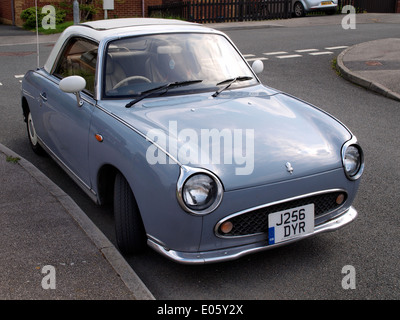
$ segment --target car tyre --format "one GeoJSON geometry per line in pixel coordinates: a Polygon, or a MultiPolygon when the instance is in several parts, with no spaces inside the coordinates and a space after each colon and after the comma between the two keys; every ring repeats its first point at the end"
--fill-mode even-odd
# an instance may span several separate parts
{"type": "Polygon", "coordinates": [[[136,201],[132,191],[127,181],[122,174],[118,173],[116,174],[114,186],[114,213],[116,237],[118,247],[121,252],[125,254],[133,254],[138,253],[144,250],[146,246],[146,235],[144,227],[136,201]]]}
{"type": "Polygon", "coordinates": [[[27,130],[29,141],[30,144],[32,149],[36,154],[40,155],[44,155],[45,153],[43,149],[40,145],[38,141],[38,139],[32,117],[31,113],[29,110],[26,120],[27,126],[27,130]]]}
{"type": "Polygon", "coordinates": [[[304,17],[305,15],[305,11],[304,7],[301,2],[296,2],[293,7],[293,16],[296,17],[304,17]]]}

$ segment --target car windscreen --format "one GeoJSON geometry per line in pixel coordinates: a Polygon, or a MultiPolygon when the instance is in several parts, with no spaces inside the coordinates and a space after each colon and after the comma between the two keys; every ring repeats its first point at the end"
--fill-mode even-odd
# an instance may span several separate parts
{"type": "Polygon", "coordinates": [[[239,81],[232,84],[230,89],[254,85],[258,83],[249,67],[231,43],[223,36],[218,34],[198,33],[174,33],[172,34],[162,34],[125,38],[113,41],[108,44],[104,63],[103,94],[104,98],[122,98],[139,96],[143,93],[166,84],[186,82],[191,81],[193,85],[177,86],[167,92],[174,94],[219,90],[217,84],[239,77],[249,77],[248,81],[239,81]]]}

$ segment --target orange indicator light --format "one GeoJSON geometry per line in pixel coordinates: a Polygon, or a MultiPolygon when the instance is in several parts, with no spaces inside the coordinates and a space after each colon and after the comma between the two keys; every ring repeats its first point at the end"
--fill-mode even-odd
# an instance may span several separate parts
{"type": "Polygon", "coordinates": [[[233,228],[233,224],[229,221],[224,222],[220,227],[220,230],[224,233],[226,234],[230,232],[233,228]]]}
{"type": "Polygon", "coordinates": [[[95,134],[95,137],[97,141],[102,142],[103,141],[103,137],[99,134],[95,134]]]}
{"type": "Polygon", "coordinates": [[[341,205],[344,201],[345,197],[344,194],[339,194],[336,199],[336,203],[339,205],[341,205]]]}

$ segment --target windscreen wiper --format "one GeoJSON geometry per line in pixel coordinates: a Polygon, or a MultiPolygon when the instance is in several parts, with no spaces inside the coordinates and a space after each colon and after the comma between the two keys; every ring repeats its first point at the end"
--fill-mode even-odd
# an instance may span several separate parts
{"type": "Polygon", "coordinates": [[[226,86],[216,91],[212,96],[212,97],[216,97],[223,91],[227,89],[234,83],[238,81],[245,81],[253,79],[253,77],[249,76],[239,76],[237,77],[228,79],[217,83],[217,86],[225,84],[227,84],[226,86]]]}
{"type": "Polygon", "coordinates": [[[190,81],[171,82],[148,90],[141,93],[139,97],[126,104],[125,108],[129,108],[138,102],[155,93],[164,90],[166,91],[163,94],[167,92],[169,89],[183,86],[187,86],[193,84],[202,82],[204,80],[188,80],[190,81]]]}

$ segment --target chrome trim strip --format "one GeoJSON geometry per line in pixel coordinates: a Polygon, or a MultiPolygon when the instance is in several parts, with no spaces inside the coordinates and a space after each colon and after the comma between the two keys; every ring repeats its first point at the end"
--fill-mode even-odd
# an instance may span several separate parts
{"type": "Polygon", "coordinates": [[[363,173],[364,169],[364,155],[363,151],[361,147],[358,143],[357,139],[354,135],[352,138],[345,143],[342,147],[341,155],[342,159],[342,163],[344,171],[345,174],[348,179],[353,181],[359,179],[363,173]],[[345,160],[345,156],[347,148],[352,145],[356,146],[359,151],[360,155],[360,167],[357,173],[353,176],[349,176],[346,171],[345,168],[344,162],[345,160]]]}
{"type": "MultiPolygon", "coordinates": [[[[218,229],[224,222],[233,218],[240,215],[245,214],[249,212],[265,208],[275,205],[283,203],[301,199],[313,196],[336,192],[342,192],[347,195],[346,190],[342,189],[328,189],[330,190],[325,190],[306,194],[298,196],[277,201],[243,210],[230,215],[224,218],[217,223],[214,229],[214,232],[217,237],[224,239],[235,239],[245,237],[254,236],[260,234],[260,233],[246,235],[236,236],[223,236],[218,233],[218,229]]],[[[344,203],[337,208],[334,210],[337,210],[343,207],[344,203]]],[[[327,214],[317,217],[319,218],[325,216],[327,214]]]]}
{"type": "Polygon", "coordinates": [[[148,245],[153,249],[164,256],[176,262],[184,264],[202,264],[219,262],[223,262],[240,258],[246,255],[274,248],[311,237],[321,233],[334,231],[345,226],[355,220],[358,214],[356,210],[352,207],[349,207],[342,215],[315,227],[314,232],[300,237],[272,245],[267,245],[267,240],[242,246],[218,250],[201,252],[181,252],[172,250],[158,244],[151,239],[148,239],[148,245]]]}

